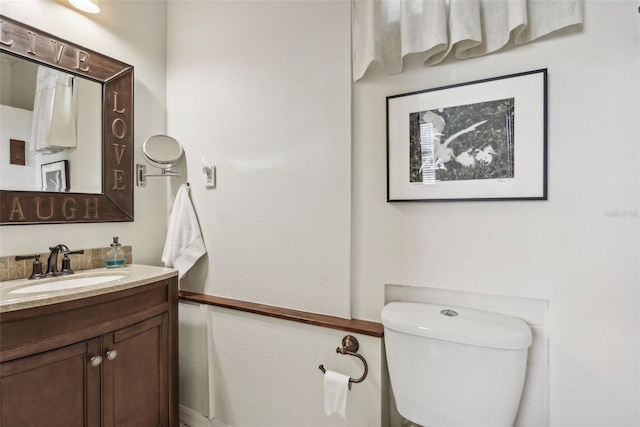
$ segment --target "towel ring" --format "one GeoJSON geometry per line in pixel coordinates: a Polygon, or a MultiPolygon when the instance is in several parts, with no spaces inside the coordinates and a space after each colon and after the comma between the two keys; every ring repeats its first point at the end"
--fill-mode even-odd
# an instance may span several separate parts
{"type": "MultiPolygon", "coordinates": [[[[349,389],[351,389],[351,383],[359,383],[363,381],[367,377],[368,371],[368,365],[365,359],[361,354],[357,353],[359,346],[359,342],[354,336],[348,335],[343,338],[342,343],[342,347],[336,348],[336,352],[345,355],[349,355],[357,357],[361,360],[364,366],[364,372],[362,376],[357,379],[349,378],[349,389]]],[[[324,373],[326,373],[326,370],[322,364],[318,368],[324,373]]]]}

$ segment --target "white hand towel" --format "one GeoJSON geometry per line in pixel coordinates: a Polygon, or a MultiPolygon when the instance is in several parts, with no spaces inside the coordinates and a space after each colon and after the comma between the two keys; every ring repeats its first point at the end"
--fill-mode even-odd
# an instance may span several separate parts
{"type": "Polygon", "coordinates": [[[326,415],[330,415],[333,413],[337,413],[345,419],[346,403],[349,380],[348,376],[332,371],[326,370],[324,377],[324,406],[326,415]]]}
{"type": "Polygon", "coordinates": [[[189,196],[189,191],[187,186],[183,184],[178,191],[171,213],[165,245],[162,258],[165,267],[173,267],[179,271],[179,279],[181,279],[186,273],[206,251],[197,218],[189,196]]]}

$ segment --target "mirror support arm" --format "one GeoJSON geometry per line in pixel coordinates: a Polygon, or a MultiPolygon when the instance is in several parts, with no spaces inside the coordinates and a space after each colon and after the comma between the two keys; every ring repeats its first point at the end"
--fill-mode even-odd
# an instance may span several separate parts
{"type": "Polygon", "coordinates": [[[171,176],[180,177],[180,171],[172,169],[161,169],[161,174],[146,174],[146,165],[136,164],[136,185],[140,187],[146,187],[146,177],[166,177],[171,176]]]}

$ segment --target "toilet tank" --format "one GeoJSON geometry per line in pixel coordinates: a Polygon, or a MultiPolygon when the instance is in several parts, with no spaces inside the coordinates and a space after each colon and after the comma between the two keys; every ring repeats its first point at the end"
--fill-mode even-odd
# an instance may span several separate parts
{"type": "Polygon", "coordinates": [[[531,330],[524,321],[510,316],[467,308],[404,302],[391,302],[382,309],[381,318],[384,328],[384,339],[391,385],[398,412],[409,421],[425,426],[513,426],[523,389],[526,368],[527,350],[532,341],[531,330]]]}

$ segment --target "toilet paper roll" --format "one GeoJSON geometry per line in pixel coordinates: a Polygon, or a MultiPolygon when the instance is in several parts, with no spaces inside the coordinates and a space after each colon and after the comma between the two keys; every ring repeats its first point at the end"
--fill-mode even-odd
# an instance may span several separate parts
{"type": "Polygon", "coordinates": [[[331,415],[332,413],[336,413],[345,419],[346,403],[349,381],[349,376],[332,371],[326,370],[324,377],[324,406],[326,415],[331,415]]]}

